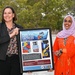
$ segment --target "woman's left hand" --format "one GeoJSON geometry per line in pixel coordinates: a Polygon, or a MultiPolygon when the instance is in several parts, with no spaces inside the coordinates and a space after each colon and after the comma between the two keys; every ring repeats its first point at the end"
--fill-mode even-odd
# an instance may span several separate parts
{"type": "Polygon", "coordinates": [[[59,56],[63,53],[61,49],[59,50],[54,52],[55,55],[59,57],[61,57],[59,56]]]}

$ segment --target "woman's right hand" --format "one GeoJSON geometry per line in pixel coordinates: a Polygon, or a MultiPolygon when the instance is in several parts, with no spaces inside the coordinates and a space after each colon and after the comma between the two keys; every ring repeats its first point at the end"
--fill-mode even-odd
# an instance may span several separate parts
{"type": "Polygon", "coordinates": [[[14,37],[14,36],[18,35],[19,31],[19,28],[15,28],[15,30],[14,28],[11,34],[9,34],[10,38],[14,37]]]}

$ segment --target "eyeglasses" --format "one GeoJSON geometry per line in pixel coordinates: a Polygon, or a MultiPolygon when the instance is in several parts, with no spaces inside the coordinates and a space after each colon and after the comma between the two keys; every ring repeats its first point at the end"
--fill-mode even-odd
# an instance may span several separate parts
{"type": "Polygon", "coordinates": [[[72,23],[72,21],[70,20],[64,20],[64,22],[67,22],[72,23]]]}

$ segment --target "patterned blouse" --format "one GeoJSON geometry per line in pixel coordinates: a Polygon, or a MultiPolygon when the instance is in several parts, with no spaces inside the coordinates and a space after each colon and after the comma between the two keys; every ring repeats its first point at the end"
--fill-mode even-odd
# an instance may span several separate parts
{"type": "MultiPolygon", "coordinates": [[[[8,46],[7,52],[6,56],[7,54],[8,56],[13,54],[17,54],[18,56],[17,44],[16,36],[14,36],[14,37],[10,39],[10,42],[8,46]]],[[[15,29],[15,24],[12,29],[9,29],[7,28],[8,33],[10,34],[14,31],[12,30],[15,29]]]]}

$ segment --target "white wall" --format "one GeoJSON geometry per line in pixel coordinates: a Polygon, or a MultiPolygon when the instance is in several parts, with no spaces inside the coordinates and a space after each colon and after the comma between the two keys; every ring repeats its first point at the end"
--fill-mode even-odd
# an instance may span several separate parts
{"type": "Polygon", "coordinates": [[[39,70],[39,72],[27,73],[22,74],[25,75],[54,75],[54,71],[52,72],[42,71],[41,73],[39,70]]]}

